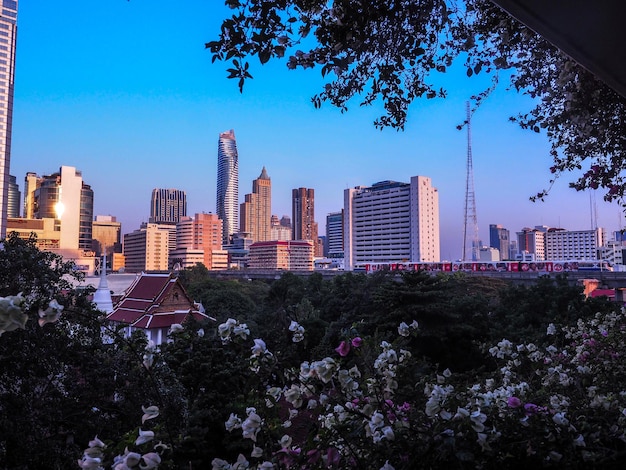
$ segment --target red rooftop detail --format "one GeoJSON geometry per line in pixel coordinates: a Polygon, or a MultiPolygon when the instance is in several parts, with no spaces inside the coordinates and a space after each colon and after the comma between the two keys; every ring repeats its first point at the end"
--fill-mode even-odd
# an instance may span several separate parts
{"type": "Polygon", "coordinates": [[[171,274],[148,274],[142,273],[133,282],[115,305],[113,310],[107,317],[108,321],[128,325],[130,334],[135,328],[144,330],[149,339],[160,345],[166,338],[168,330],[175,324],[182,324],[191,317],[199,321],[212,318],[201,311],[201,307],[191,299],[175,275],[171,274]]]}

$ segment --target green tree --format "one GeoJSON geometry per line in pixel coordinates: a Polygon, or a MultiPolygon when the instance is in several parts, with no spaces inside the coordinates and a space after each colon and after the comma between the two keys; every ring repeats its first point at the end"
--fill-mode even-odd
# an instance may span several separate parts
{"type": "MultiPolygon", "coordinates": [[[[511,88],[537,99],[535,107],[512,118],[524,128],[537,132],[545,131],[551,145],[550,185],[562,173],[585,168],[583,174],[569,185],[576,189],[603,188],[606,201],[621,200],[626,191],[622,172],[626,167],[626,100],[569,57],[488,0],[367,1],[335,0],[226,0],[235,13],[223,21],[219,37],[205,45],[213,54],[213,60],[230,60],[229,78],[237,79],[241,91],[246,80],[252,78],[248,58],[256,56],[262,64],[272,59],[284,59],[289,69],[318,67],[326,82],[312,100],[316,107],[327,101],[345,112],[351,99],[360,96],[362,106],[380,100],[386,112],[374,122],[377,127],[404,128],[409,106],[415,99],[445,97],[447,91],[436,84],[439,74],[447,72],[454,63],[462,63],[467,75],[488,74],[494,86],[471,98],[478,104],[487,96],[503,75],[509,78],[511,88]]],[[[544,189],[533,198],[541,199],[549,192],[544,189]]]]}

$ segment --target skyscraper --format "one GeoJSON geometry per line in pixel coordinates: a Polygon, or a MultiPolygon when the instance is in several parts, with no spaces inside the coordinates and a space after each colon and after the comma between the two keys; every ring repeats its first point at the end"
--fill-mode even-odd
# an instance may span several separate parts
{"type": "Polygon", "coordinates": [[[252,188],[252,193],[245,196],[245,201],[241,204],[240,217],[240,231],[249,233],[254,242],[271,240],[271,180],[267,174],[264,166],[259,177],[253,181],[252,188]]]}
{"type": "Polygon", "coordinates": [[[314,219],[314,189],[299,188],[292,190],[292,222],[293,226],[292,239],[297,240],[310,240],[317,241],[318,235],[317,224],[314,219]]]}
{"type": "Polygon", "coordinates": [[[217,215],[223,222],[223,244],[228,245],[231,237],[238,229],[239,225],[238,160],[238,155],[234,131],[232,130],[220,133],[218,144],[217,186],[216,205],[216,211],[217,215]]]}
{"type": "Polygon", "coordinates": [[[499,250],[500,254],[500,260],[506,260],[511,259],[510,250],[510,234],[509,230],[498,224],[489,224],[490,246],[499,250]]]}
{"type": "Polygon", "coordinates": [[[150,215],[149,223],[161,223],[174,225],[180,221],[180,218],[187,215],[187,204],[185,191],[174,189],[162,189],[156,188],[152,191],[150,215]]]}
{"type": "Polygon", "coordinates": [[[17,26],[17,12],[18,4],[17,0],[3,0],[0,18],[0,239],[6,236],[8,205],[9,178],[10,164],[13,106],[15,61],[17,26]]]}
{"type": "Polygon", "coordinates": [[[439,217],[438,190],[432,186],[430,177],[414,176],[409,184],[392,181],[379,182],[370,187],[361,186],[344,190],[344,242],[345,268],[351,270],[360,264],[375,263],[412,262],[440,262],[439,217]]]}
{"type": "Polygon", "coordinates": [[[83,182],[82,173],[73,167],[62,166],[58,173],[39,177],[33,173],[28,173],[26,177],[25,201],[24,214],[26,218],[42,219],[46,218],[55,219],[55,226],[59,233],[59,248],[80,249],[92,250],[92,242],[93,200],[94,196],[92,188],[83,182]]]}

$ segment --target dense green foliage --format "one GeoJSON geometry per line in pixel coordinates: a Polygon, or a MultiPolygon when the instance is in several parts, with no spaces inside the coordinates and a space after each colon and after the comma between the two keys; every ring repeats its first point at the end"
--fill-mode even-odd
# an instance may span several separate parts
{"type": "MultiPolygon", "coordinates": [[[[402,342],[413,358],[397,377],[403,383],[395,396],[409,400],[415,393],[415,386],[432,373],[446,369],[470,378],[481,371],[498,370],[493,358],[486,354],[482,344],[495,344],[505,336],[540,344],[549,323],[575,324],[579,318],[619,309],[607,301],[583,299],[580,288],[571,286],[565,278],[541,278],[532,287],[512,286],[500,280],[461,275],[436,275],[406,272],[399,276],[381,272],[375,275],[346,273],[327,280],[317,273],[305,278],[286,273],[279,279],[268,281],[228,281],[212,278],[201,266],[181,273],[179,278],[194,298],[202,300],[208,314],[216,318],[203,324],[188,323],[155,353],[154,365],[147,369],[141,364],[147,340],[140,332],[127,339],[110,331],[102,341],[102,315],[88,300],[88,291],[73,291],[65,281],[73,275],[72,266],[37,251],[32,242],[10,237],[0,252],[0,288],[5,296],[19,288],[29,294],[27,310],[30,320],[23,329],[5,332],[0,338],[0,469],[72,468],[91,437],[98,435],[109,444],[111,456],[135,448],[142,407],[157,405],[161,412],[154,430],[169,447],[162,468],[208,468],[215,457],[234,459],[245,450],[242,443],[232,438],[223,426],[233,412],[244,414],[249,405],[266,406],[261,398],[268,387],[289,386],[294,381],[288,370],[315,358],[336,357],[338,343],[358,337],[363,337],[362,360],[375,359],[364,345],[374,347],[386,338],[397,336],[399,323],[417,321],[420,328],[402,342]],[[274,355],[256,374],[250,371],[248,360],[252,338],[263,338],[274,355]],[[248,333],[224,345],[216,326],[231,318],[247,325],[248,333]],[[37,311],[54,299],[64,307],[59,322],[39,326],[37,311]],[[305,328],[304,340],[294,343],[288,329],[294,320],[305,328]]],[[[285,414],[276,407],[266,421],[278,433],[285,414]]],[[[292,424],[301,435],[314,423],[304,416],[292,424]]]]}
{"type": "MultiPolygon", "coordinates": [[[[622,173],[626,166],[626,99],[540,36],[514,19],[489,0],[367,1],[339,0],[226,0],[234,14],[223,21],[219,37],[205,45],[217,60],[230,61],[229,78],[237,79],[241,90],[246,80],[252,78],[249,59],[256,56],[262,64],[270,60],[285,60],[288,68],[318,68],[326,81],[321,91],[311,99],[317,108],[326,101],[344,111],[353,98],[361,97],[360,105],[369,105],[380,100],[386,112],[375,121],[377,127],[404,128],[410,104],[416,99],[446,97],[446,90],[436,84],[442,73],[448,73],[454,63],[462,64],[468,77],[484,73],[491,78],[492,86],[472,98],[477,105],[494,89],[501,77],[508,77],[511,88],[535,98],[535,107],[512,118],[524,128],[537,132],[545,132],[551,144],[551,184],[561,173],[584,169],[584,173],[569,185],[579,190],[602,187],[607,201],[622,199],[626,191],[622,173]]],[[[548,191],[542,191],[534,197],[543,198],[548,191]]]]}

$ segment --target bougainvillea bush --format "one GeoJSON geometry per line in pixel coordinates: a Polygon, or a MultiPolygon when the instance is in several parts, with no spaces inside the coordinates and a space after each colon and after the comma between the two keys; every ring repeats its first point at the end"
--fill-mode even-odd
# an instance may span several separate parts
{"type": "MultiPolygon", "coordinates": [[[[405,347],[410,337],[420,337],[417,322],[399,324],[397,337],[379,341],[353,334],[339,344],[333,356],[303,362],[298,370],[281,371],[286,383],[278,384],[267,383],[265,393],[258,393],[245,410],[234,411],[224,425],[233,437],[248,442],[248,448],[234,462],[215,458],[212,463],[214,469],[249,468],[524,468],[531,466],[562,468],[609,468],[623,465],[626,446],[626,387],[624,362],[626,323],[624,313],[605,313],[563,328],[549,324],[543,345],[528,343],[514,344],[505,339],[483,349],[496,367],[457,375],[449,369],[432,372],[405,347]]],[[[262,339],[255,339],[249,359],[254,373],[279,366],[262,339]]]]}

